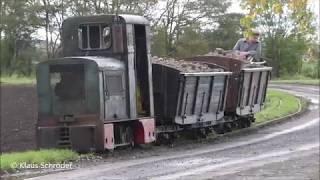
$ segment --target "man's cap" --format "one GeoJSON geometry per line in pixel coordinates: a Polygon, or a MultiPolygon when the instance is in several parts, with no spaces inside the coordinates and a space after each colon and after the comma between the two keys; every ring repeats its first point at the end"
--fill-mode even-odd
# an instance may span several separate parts
{"type": "Polygon", "coordinates": [[[260,31],[256,29],[251,29],[251,34],[254,35],[259,35],[257,36],[261,35],[260,31]]]}

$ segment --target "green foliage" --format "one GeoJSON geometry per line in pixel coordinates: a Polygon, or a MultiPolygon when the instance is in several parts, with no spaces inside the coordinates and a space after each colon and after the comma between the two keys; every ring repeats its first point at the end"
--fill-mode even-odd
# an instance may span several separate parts
{"type": "Polygon", "coordinates": [[[306,77],[315,79],[319,79],[320,78],[319,75],[320,64],[316,62],[303,62],[302,65],[301,74],[305,76],[306,77]]]}
{"type": "Polygon", "coordinates": [[[38,7],[36,2],[31,0],[27,1],[16,0],[18,1],[3,0],[1,3],[1,14],[0,18],[1,22],[0,35],[0,56],[1,74],[5,73],[10,74],[17,73],[25,75],[30,75],[32,72],[31,62],[35,51],[34,46],[32,43],[32,34],[40,27],[41,23],[41,19],[37,15],[37,9],[38,7]]]}
{"type": "Polygon", "coordinates": [[[115,14],[116,12],[130,14],[136,14],[149,16],[155,6],[158,2],[158,0],[149,0],[119,1],[110,0],[82,1],[84,0],[76,1],[66,0],[62,1],[58,0],[29,0],[25,1],[21,0],[0,0],[0,55],[1,75],[10,75],[15,74],[29,76],[34,72],[34,63],[50,58],[57,57],[62,21],[67,17],[74,15],[91,15],[103,13],[106,14],[115,14]],[[34,36],[39,29],[45,30],[46,35],[45,51],[42,46],[40,51],[35,45],[38,41],[34,36]]]}
{"type": "Polygon", "coordinates": [[[30,40],[16,40],[18,45],[13,45],[13,42],[9,40],[4,40],[0,41],[1,45],[0,68],[1,72],[1,76],[11,75],[16,74],[19,76],[29,76],[33,75],[35,70],[34,68],[36,63],[44,59],[44,52],[43,52],[35,47],[32,43],[33,42],[30,38],[30,40]]]}
{"type": "MultiPolygon", "coordinates": [[[[225,14],[226,10],[230,5],[230,0],[225,1],[215,0],[190,0],[186,1],[182,0],[167,0],[165,4],[165,9],[160,13],[160,17],[152,18],[152,25],[157,29],[156,27],[160,27],[161,29],[160,33],[157,33],[162,39],[163,42],[156,42],[165,46],[165,56],[173,56],[179,51],[182,52],[182,47],[180,39],[183,35],[185,28],[193,27],[194,32],[198,30],[197,27],[201,26],[199,27],[210,25],[212,29],[213,23],[217,22],[218,18],[225,14]],[[180,40],[180,46],[178,51],[177,47],[177,44],[180,40]]],[[[159,53],[153,53],[157,55],[161,53],[159,53]]]]}
{"type": "Polygon", "coordinates": [[[0,83],[3,84],[35,84],[36,82],[36,80],[34,76],[21,76],[20,74],[20,76],[16,74],[14,74],[10,76],[6,75],[2,75],[0,78],[0,83]]]}
{"type": "Polygon", "coordinates": [[[179,40],[176,44],[176,51],[175,56],[181,58],[185,57],[189,57],[197,55],[201,55],[207,53],[208,51],[208,44],[205,40],[200,33],[196,32],[193,27],[187,27],[189,28],[185,28],[184,31],[179,40]]]}
{"type": "Polygon", "coordinates": [[[211,30],[206,30],[204,33],[205,38],[209,45],[210,51],[212,51],[216,49],[217,48],[222,48],[228,50],[233,48],[235,44],[242,36],[242,31],[240,23],[240,20],[243,16],[243,14],[236,13],[232,13],[230,14],[226,14],[219,17],[217,21],[218,25],[218,28],[211,30]]]}
{"type": "Polygon", "coordinates": [[[253,27],[260,27],[266,30],[269,36],[275,35],[275,34],[281,32],[285,36],[291,34],[298,35],[301,37],[308,38],[309,35],[314,33],[315,28],[312,22],[315,16],[308,8],[307,4],[307,0],[250,0],[242,0],[242,7],[248,11],[248,14],[242,19],[241,23],[247,28],[247,33],[253,27]]]}
{"type": "Polygon", "coordinates": [[[277,118],[283,117],[288,115],[299,111],[301,107],[301,103],[299,99],[291,94],[280,91],[274,90],[268,90],[265,107],[261,112],[256,114],[256,123],[260,123],[277,118]]]}
{"type": "Polygon", "coordinates": [[[313,85],[318,85],[319,87],[320,83],[320,79],[306,79],[306,77],[300,76],[289,76],[287,77],[283,77],[283,79],[272,80],[271,83],[276,84],[296,84],[313,85]]]}
{"type": "Polygon", "coordinates": [[[34,64],[39,61],[56,57],[58,49],[62,23],[65,18],[72,16],[80,16],[100,14],[113,14],[118,13],[144,15],[151,21],[152,28],[154,31],[152,50],[153,55],[162,56],[185,56],[208,52],[208,42],[211,48],[219,47],[230,48],[239,37],[239,20],[238,15],[234,15],[224,16],[228,7],[231,5],[230,0],[225,1],[213,0],[168,0],[164,3],[159,0],[143,0],[125,1],[103,0],[87,1],[81,0],[77,1],[67,0],[62,1],[54,0],[30,0],[26,1],[18,0],[13,1],[9,0],[4,0],[0,2],[1,9],[0,44],[1,60],[0,58],[1,70],[1,74],[10,75],[15,74],[29,76],[33,74],[34,70],[34,64]],[[41,46],[38,50],[35,45],[38,41],[34,36],[38,29],[45,30],[45,47],[41,46]],[[212,30],[207,31],[207,35],[204,39],[202,34],[203,28],[200,31],[198,27],[205,27],[212,30]],[[187,34],[193,35],[200,38],[186,37],[187,34]],[[192,30],[185,32],[185,29],[193,27],[192,30]],[[216,30],[214,24],[220,24],[216,30]],[[165,5],[165,7],[160,9],[159,7],[165,5]],[[222,44],[225,41],[227,45],[222,44]],[[194,31],[198,33],[190,33],[194,31]]]}
{"type": "Polygon", "coordinates": [[[157,27],[159,28],[155,28],[153,31],[151,50],[152,55],[157,56],[164,57],[162,56],[167,56],[166,41],[165,42],[166,36],[166,32],[165,28],[161,27],[157,27]]]}
{"type": "Polygon", "coordinates": [[[303,56],[307,49],[307,45],[305,41],[305,40],[297,38],[292,36],[286,37],[280,36],[282,35],[277,35],[275,38],[271,37],[266,37],[264,40],[265,45],[264,48],[264,52],[265,56],[269,58],[271,60],[269,62],[272,67],[273,65],[276,75],[276,76],[291,75],[293,75],[301,72],[303,56]]]}
{"type": "Polygon", "coordinates": [[[241,24],[247,28],[246,34],[250,33],[250,28],[256,27],[262,29],[264,32],[264,36],[263,40],[265,45],[263,47],[265,56],[270,59],[269,63],[273,66],[274,75],[277,77],[287,74],[291,75],[297,73],[301,73],[302,63],[302,58],[309,50],[311,46],[310,42],[315,36],[315,28],[313,24],[314,15],[312,13],[307,7],[307,0],[294,0],[290,1],[274,0],[243,0],[242,5],[249,13],[241,20],[241,24]]]}
{"type": "Polygon", "coordinates": [[[48,150],[44,149],[43,150],[35,151],[17,152],[9,153],[5,153],[1,154],[0,159],[1,159],[0,164],[1,162],[0,166],[2,170],[14,170],[14,164],[24,163],[31,164],[52,163],[61,163],[67,161],[75,160],[78,158],[78,154],[75,152],[70,150],[56,149],[52,149],[48,150]]]}
{"type": "Polygon", "coordinates": [[[68,10],[75,16],[82,16],[98,14],[117,14],[115,13],[124,14],[122,13],[129,14],[133,14],[149,16],[151,12],[155,6],[158,2],[158,0],[136,0],[124,1],[118,0],[120,1],[110,0],[96,0],[92,1],[78,0],[77,1],[71,0],[65,0],[65,6],[69,6],[68,10]]]}

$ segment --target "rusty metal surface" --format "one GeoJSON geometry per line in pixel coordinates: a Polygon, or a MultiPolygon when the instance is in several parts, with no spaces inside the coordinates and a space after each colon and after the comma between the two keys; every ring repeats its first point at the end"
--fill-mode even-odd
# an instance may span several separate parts
{"type": "Polygon", "coordinates": [[[214,66],[221,67],[227,71],[231,71],[233,73],[229,79],[228,84],[228,88],[226,104],[226,112],[233,114],[237,112],[238,115],[248,115],[260,111],[262,105],[263,105],[265,98],[267,84],[269,80],[269,74],[263,76],[263,77],[268,76],[268,78],[264,78],[264,82],[260,83],[261,79],[261,76],[259,72],[263,72],[265,71],[269,72],[273,68],[261,66],[257,67],[250,67],[248,61],[233,58],[224,56],[198,56],[185,59],[183,60],[198,62],[202,62],[214,66]],[[247,99],[247,103],[243,104],[243,103],[239,101],[243,101],[242,97],[244,92],[247,94],[246,97],[252,97],[247,99]],[[249,76],[244,76],[245,74],[244,72],[248,72],[246,74],[252,72],[249,76]],[[255,90],[259,90],[259,92],[252,94],[255,90]],[[255,105],[252,99],[260,99],[255,101],[255,105]],[[255,89],[258,85],[260,89],[255,89]],[[247,84],[243,85],[244,82],[247,82],[247,84]],[[252,73],[256,71],[258,73],[252,73]],[[251,83],[253,79],[254,83],[251,83]]]}
{"type": "Polygon", "coordinates": [[[236,114],[240,116],[243,116],[256,113],[262,110],[263,105],[264,105],[267,87],[271,72],[271,68],[265,67],[267,68],[253,68],[254,70],[250,69],[247,71],[249,69],[242,69],[242,71],[240,75],[241,80],[240,81],[240,89],[237,109],[236,110],[236,114]]]}
{"type": "Polygon", "coordinates": [[[228,87],[226,103],[226,112],[235,112],[238,104],[238,95],[240,84],[240,79],[239,75],[242,67],[245,62],[241,60],[231,58],[222,56],[195,56],[197,57],[186,58],[185,60],[189,61],[202,62],[206,63],[211,64],[214,66],[220,67],[227,71],[229,71],[233,73],[230,77],[228,81],[228,87]]]}
{"type": "Polygon", "coordinates": [[[112,123],[110,124],[104,124],[104,148],[107,149],[114,149],[114,127],[112,123]]]}
{"type": "Polygon", "coordinates": [[[37,131],[37,137],[38,137],[37,141],[38,147],[43,148],[71,148],[75,150],[80,152],[95,151],[101,151],[104,149],[103,146],[104,144],[102,139],[103,135],[101,129],[103,126],[103,124],[97,120],[95,121],[89,121],[89,122],[85,124],[77,124],[76,122],[71,125],[69,124],[59,124],[51,126],[44,127],[38,126],[37,131]]]}
{"type": "Polygon", "coordinates": [[[153,64],[153,79],[155,94],[155,102],[157,125],[164,125],[173,124],[188,125],[202,123],[210,123],[214,125],[216,120],[218,120],[222,118],[224,114],[224,105],[226,95],[227,81],[229,74],[228,72],[202,73],[196,73],[191,76],[185,75],[178,70],[161,64],[153,64]]]}
{"type": "Polygon", "coordinates": [[[125,69],[125,63],[115,58],[110,57],[92,56],[74,56],[72,57],[65,57],[61,58],[53,59],[49,61],[45,61],[38,64],[38,67],[42,65],[43,64],[79,64],[83,63],[84,64],[95,63],[99,70],[121,70],[125,69]]]}
{"type": "Polygon", "coordinates": [[[153,118],[141,118],[143,119],[139,119],[136,123],[135,121],[134,138],[134,140],[136,144],[143,144],[150,143],[154,141],[155,141],[156,136],[155,127],[155,119],[153,118]]]}
{"type": "MultiPolygon", "coordinates": [[[[40,100],[38,129],[40,146],[56,146],[60,144],[70,147],[80,151],[93,149],[99,151],[105,148],[110,149],[122,145],[132,144],[134,126],[140,118],[152,118],[154,114],[152,79],[152,74],[150,58],[149,23],[144,17],[131,15],[98,15],[96,16],[74,17],[64,20],[62,31],[62,46],[64,58],[60,58],[39,64],[37,73],[38,87],[40,100]],[[51,72],[51,65],[69,66],[67,72],[60,72],[58,66],[51,72]],[[136,104],[139,100],[143,102],[144,113],[137,113],[136,104]],[[65,89],[66,84],[71,84],[71,88],[77,81],[82,81],[80,88],[65,89]],[[105,36],[101,36],[101,30],[110,29],[111,41],[105,36]],[[106,142],[106,137],[110,137],[111,124],[114,141],[112,145],[106,142]],[[80,80],[63,83],[63,79],[72,79],[67,77],[79,77],[75,74],[80,76],[80,80]],[[52,82],[51,78],[53,73],[61,76],[52,82]],[[80,64],[79,69],[75,73],[70,66],[75,66],[80,64]],[[80,89],[81,99],[74,95],[80,89]],[[138,97],[136,93],[139,87],[142,96],[138,97]],[[95,37],[89,33],[90,31],[97,32],[95,37]],[[110,46],[102,46],[107,42],[111,42],[110,46]],[[90,117],[90,113],[95,115],[90,117]],[[88,115],[85,117],[79,116],[88,115]]],[[[145,121],[148,129],[155,129],[154,124],[145,121]]],[[[145,139],[145,143],[152,142],[154,138],[145,139]]]]}

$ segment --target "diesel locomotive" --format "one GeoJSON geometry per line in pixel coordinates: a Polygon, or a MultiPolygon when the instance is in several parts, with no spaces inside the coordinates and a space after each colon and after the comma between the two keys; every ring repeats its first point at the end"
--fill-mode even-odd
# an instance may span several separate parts
{"type": "Polygon", "coordinates": [[[98,15],[96,16],[74,17],[65,20],[62,27],[62,57],[39,63],[37,67],[37,83],[38,101],[37,142],[39,148],[53,148],[62,147],[71,148],[78,151],[98,151],[111,150],[119,146],[150,143],[155,141],[158,136],[163,135],[167,137],[173,133],[187,129],[197,129],[206,132],[212,129],[222,132],[233,126],[249,126],[254,119],[254,114],[260,111],[265,101],[267,85],[270,76],[271,68],[261,65],[256,65],[237,59],[219,56],[200,56],[184,59],[184,61],[176,61],[177,65],[159,61],[152,63],[150,51],[150,24],[144,17],[132,15],[98,15]],[[195,64],[209,68],[205,69],[192,69],[195,64]],[[185,68],[185,64],[189,64],[191,68],[185,68]]]}

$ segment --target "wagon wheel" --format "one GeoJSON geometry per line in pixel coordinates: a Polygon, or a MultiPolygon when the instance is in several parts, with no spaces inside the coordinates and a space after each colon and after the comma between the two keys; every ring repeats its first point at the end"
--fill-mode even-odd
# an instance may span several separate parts
{"type": "Polygon", "coordinates": [[[198,137],[202,138],[206,138],[208,134],[207,130],[204,128],[200,128],[202,129],[198,129],[197,132],[198,137]]]}
{"type": "Polygon", "coordinates": [[[251,119],[249,118],[243,118],[241,119],[240,120],[241,128],[246,128],[251,126],[251,119]]]}
{"type": "Polygon", "coordinates": [[[157,135],[159,136],[156,139],[155,145],[159,145],[158,146],[163,144],[164,145],[168,145],[172,146],[173,143],[175,138],[174,133],[162,133],[157,135]]]}
{"type": "Polygon", "coordinates": [[[248,127],[247,118],[242,118],[238,120],[239,124],[239,128],[242,129],[243,128],[247,128],[248,127]]]}
{"type": "Polygon", "coordinates": [[[247,118],[246,121],[246,126],[249,127],[251,126],[252,122],[253,121],[249,118],[247,118]]]}
{"type": "Polygon", "coordinates": [[[242,127],[240,127],[241,125],[239,121],[233,121],[232,124],[232,129],[236,129],[234,130],[239,129],[242,127]]]}
{"type": "Polygon", "coordinates": [[[224,123],[224,130],[227,132],[231,132],[232,130],[232,123],[226,122],[228,123],[224,123]]]}
{"type": "Polygon", "coordinates": [[[214,127],[214,131],[218,134],[224,134],[225,132],[224,124],[219,124],[215,126],[214,127]]]}

